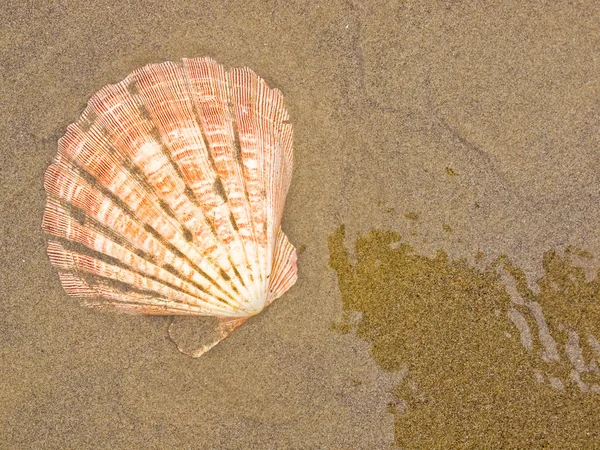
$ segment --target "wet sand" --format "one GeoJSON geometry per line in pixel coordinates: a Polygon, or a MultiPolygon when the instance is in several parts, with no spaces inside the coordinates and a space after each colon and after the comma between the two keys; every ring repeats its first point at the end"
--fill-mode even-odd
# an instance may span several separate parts
{"type": "Polygon", "coordinates": [[[409,448],[469,446],[575,448],[600,446],[600,425],[590,412],[599,409],[600,395],[592,388],[600,382],[592,363],[600,364],[591,336],[598,337],[598,293],[593,280],[599,265],[599,67],[597,26],[600,9],[592,0],[570,5],[521,6],[521,2],[506,1],[491,9],[454,2],[431,3],[428,7],[384,2],[210,2],[130,2],[23,2],[0,6],[2,67],[0,118],[2,205],[2,254],[0,326],[0,448],[54,448],[385,449],[397,443],[409,448]],[[295,170],[283,226],[293,244],[307,248],[299,257],[299,282],[287,293],[199,360],[178,353],[166,332],[171,319],[107,315],[84,309],[64,293],[45,253],[46,240],[40,226],[44,203],[43,172],[56,153],[56,141],[78,117],[92,93],[146,63],[209,55],[228,67],[248,66],[284,93],[295,131],[295,170]],[[360,243],[369,255],[381,253],[393,261],[389,272],[367,271],[367,282],[386,274],[356,302],[356,290],[343,289],[351,281],[330,258],[348,253],[345,267],[364,268],[354,245],[360,243]],[[423,294],[431,308],[421,308],[412,293],[404,303],[376,287],[399,286],[407,273],[425,279],[423,294]],[[389,243],[367,239],[373,229],[395,231],[408,254],[385,253],[389,243]],[[374,305],[395,310],[370,328],[374,305]],[[479,342],[486,331],[494,334],[484,347],[464,343],[479,342]],[[456,420],[443,423],[446,411],[456,411],[456,420]],[[482,378],[495,366],[496,381],[482,378]],[[447,255],[447,264],[436,260],[439,251],[447,255]],[[483,350],[486,365],[476,365],[483,350]],[[446,344],[439,347],[438,329],[446,344]],[[381,341],[393,344],[382,352],[381,341]]]}

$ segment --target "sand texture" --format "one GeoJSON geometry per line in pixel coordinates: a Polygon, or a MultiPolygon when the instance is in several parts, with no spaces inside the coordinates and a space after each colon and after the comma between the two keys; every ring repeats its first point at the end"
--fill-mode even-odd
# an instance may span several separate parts
{"type": "MultiPolygon", "coordinates": [[[[595,1],[530,3],[510,0],[482,3],[454,1],[418,2],[117,1],[81,2],[24,0],[0,5],[0,173],[2,214],[0,292],[0,449],[362,449],[419,448],[600,448],[600,264],[600,34],[600,4],[595,1]],[[179,354],[167,331],[171,318],[103,314],[83,308],[64,293],[47,257],[41,222],[45,201],[43,173],[56,154],[56,143],[95,92],[146,63],[209,55],[227,67],[247,66],[283,92],[294,128],[295,169],[282,226],[299,253],[299,280],[291,290],[199,360],[179,354]]],[[[184,347],[194,339],[194,321],[177,320],[175,335],[184,347]]]]}

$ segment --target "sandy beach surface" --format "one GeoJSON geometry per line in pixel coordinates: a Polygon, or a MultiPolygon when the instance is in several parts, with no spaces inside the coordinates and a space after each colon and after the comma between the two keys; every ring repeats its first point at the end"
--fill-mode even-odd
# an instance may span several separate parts
{"type": "MultiPolygon", "coordinates": [[[[421,2],[114,1],[85,2],[21,0],[0,5],[0,141],[2,269],[0,273],[0,449],[360,449],[425,448],[600,448],[600,282],[595,278],[600,265],[600,132],[600,3],[592,1],[530,3],[508,0],[484,4],[456,1],[421,2]],[[148,63],[209,55],[227,67],[247,66],[283,92],[294,128],[295,171],[282,226],[300,252],[298,284],[199,360],[179,354],[168,335],[169,318],[103,314],[83,308],[65,294],[46,254],[46,239],[40,225],[45,202],[42,174],[56,154],[56,143],[96,91],[148,63]]],[[[194,321],[181,321],[183,340],[194,321]]]]}

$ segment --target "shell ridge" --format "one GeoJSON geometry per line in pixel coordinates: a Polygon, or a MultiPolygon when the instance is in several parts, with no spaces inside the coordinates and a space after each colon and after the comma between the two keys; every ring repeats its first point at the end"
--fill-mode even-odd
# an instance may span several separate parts
{"type": "Polygon", "coordinates": [[[137,292],[125,292],[117,290],[97,280],[85,280],[75,273],[59,270],[58,274],[64,289],[67,294],[81,298],[84,305],[92,308],[105,309],[110,306],[120,312],[131,313],[138,313],[155,308],[160,308],[160,312],[143,312],[146,314],[171,314],[175,311],[180,314],[194,314],[194,312],[167,299],[149,296],[145,294],[137,292]],[[130,305],[139,304],[136,312],[132,311],[130,305]]]}
{"type": "Polygon", "coordinates": [[[277,299],[287,291],[297,280],[297,255],[296,250],[282,230],[280,229],[278,233],[278,237],[277,244],[275,248],[276,257],[275,259],[276,263],[273,270],[273,275],[270,281],[269,292],[270,290],[270,301],[277,299]]]}
{"type": "MultiPolygon", "coordinates": [[[[230,204],[230,196],[223,185],[223,178],[219,172],[211,144],[202,121],[194,88],[191,81],[189,71],[189,67],[184,63],[182,72],[189,95],[188,99],[193,117],[198,133],[203,142],[204,148],[206,148],[207,158],[216,177],[215,186],[223,190],[219,193],[227,205],[230,212],[230,217],[234,216],[230,204]]],[[[238,271],[235,264],[236,271],[246,288],[251,289],[253,285],[251,272],[246,269],[250,263],[244,243],[239,233],[239,228],[234,227],[232,222],[232,234],[243,255],[243,259],[238,266],[243,271],[238,271]]],[[[252,291],[248,292],[252,295],[252,291]]]]}
{"type": "MultiPolygon", "coordinates": [[[[76,145],[76,150],[71,149],[67,138],[79,139],[71,136],[79,129],[75,126],[68,129],[67,133],[59,142],[59,153],[75,167],[80,169],[79,173],[94,184],[98,184],[106,190],[112,198],[114,202],[119,204],[122,208],[128,209],[127,201],[122,198],[123,193],[118,190],[124,186],[114,186],[115,179],[125,179],[129,184],[129,189],[138,188],[148,194],[151,198],[162,210],[165,215],[170,216],[171,220],[176,220],[172,211],[166,208],[154,188],[144,175],[121,154],[109,146],[102,146],[96,139],[92,143],[100,145],[100,149],[91,150],[89,141],[79,138],[81,145],[76,145]]],[[[86,136],[93,134],[94,124],[88,131],[86,136]]]]}
{"type": "Polygon", "coordinates": [[[258,77],[248,69],[232,69],[227,75],[231,93],[232,107],[237,127],[239,141],[241,152],[242,167],[248,201],[251,212],[251,217],[257,251],[257,260],[261,275],[259,290],[266,295],[267,265],[267,258],[266,225],[263,212],[264,204],[264,197],[261,176],[262,155],[259,150],[256,137],[252,132],[254,125],[254,108],[253,103],[255,96],[255,86],[258,82],[258,77]]]}
{"type": "MultiPolygon", "coordinates": [[[[50,193],[78,208],[107,226],[116,228],[116,232],[120,228],[126,231],[132,228],[139,231],[134,237],[140,238],[140,233],[149,230],[144,226],[136,226],[136,217],[131,212],[115,203],[110,197],[103,194],[101,189],[95,189],[77,173],[73,167],[63,161],[50,166],[46,173],[46,189],[50,193]]],[[[156,230],[157,234],[179,250],[184,256],[192,252],[180,248],[184,241],[180,239],[173,241],[156,230]]],[[[201,267],[208,276],[217,283],[219,279],[217,273],[210,273],[210,267],[201,267]]],[[[227,292],[233,302],[236,295],[226,287],[223,283],[219,283],[220,288],[227,292]]],[[[125,237],[131,237],[125,232],[125,237]]]]}
{"type": "Polygon", "coordinates": [[[122,313],[135,314],[170,315],[176,314],[193,315],[203,315],[198,311],[194,310],[187,305],[183,305],[165,298],[149,295],[145,293],[132,291],[126,292],[116,289],[96,279],[87,283],[99,294],[92,297],[84,297],[83,302],[84,306],[104,310],[115,310],[122,313]]]}
{"type": "Polygon", "coordinates": [[[260,275],[256,262],[256,251],[252,237],[254,233],[251,226],[250,213],[240,160],[241,157],[235,134],[235,123],[231,109],[229,92],[225,73],[222,67],[215,64],[212,60],[202,59],[184,60],[185,73],[192,97],[192,104],[196,120],[199,125],[215,171],[224,187],[227,203],[231,212],[231,221],[234,226],[236,236],[239,240],[245,257],[246,268],[250,276],[250,281],[253,291],[252,296],[260,295],[255,291],[260,275]]]}
{"type": "Polygon", "coordinates": [[[92,257],[123,268],[129,268],[134,272],[151,278],[175,289],[179,289],[190,295],[225,311],[232,308],[227,301],[206,283],[202,286],[198,286],[196,281],[192,279],[188,281],[178,272],[173,273],[138,255],[87,226],[78,224],[61,206],[55,203],[49,202],[44,214],[43,225],[44,230],[58,239],[61,245],[70,247],[74,245],[83,247],[92,257]]]}
{"type": "MultiPolygon", "coordinates": [[[[57,241],[49,241],[48,252],[52,264],[60,270],[86,274],[103,279],[112,280],[125,284],[129,289],[133,288],[143,292],[156,294],[171,301],[188,307],[193,311],[209,315],[217,313],[224,313],[229,314],[231,310],[208,304],[185,293],[145,276],[136,273],[126,268],[113,265],[88,255],[69,250],[57,241]]],[[[233,311],[231,315],[237,315],[233,311]]]]}
{"type": "MultiPolygon", "coordinates": [[[[131,120],[132,115],[138,118],[132,122],[138,125],[144,123],[141,116],[136,116],[135,113],[142,102],[130,96],[123,90],[123,82],[119,85],[113,85],[123,97],[120,102],[117,102],[117,106],[122,106],[126,111],[118,116],[114,116],[112,120],[110,113],[116,111],[116,107],[104,108],[104,111],[100,110],[96,114],[98,118],[97,121],[101,123],[114,139],[123,140],[124,144],[120,147],[127,150],[127,154],[122,157],[129,159],[135,164],[135,156],[144,149],[150,149],[146,145],[162,139],[159,133],[153,133],[151,124],[144,127],[143,133],[138,132],[139,136],[135,139],[128,137],[128,129],[123,128],[122,123],[126,123],[131,120]],[[133,139],[133,143],[128,141],[133,139]]],[[[181,198],[174,200],[170,198],[163,191],[163,195],[158,197],[167,202],[171,209],[180,213],[178,219],[182,219],[182,214],[185,215],[186,211],[182,212],[177,208],[177,204],[182,207],[186,206],[190,209],[194,210],[196,214],[187,214],[194,220],[197,218],[205,218],[200,210],[192,205],[181,202],[181,198]]],[[[184,193],[185,184],[175,172],[167,174],[170,184],[174,183],[179,186],[180,195],[184,193]]],[[[219,257],[209,254],[208,259],[214,262],[216,268],[228,269],[227,265],[219,264],[219,257]]],[[[155,188],[159,185],[149,179],[142,165],[141,170],[148,184],[155,188]]],[[[168,151],[163,151],[163,155],[166,159],[170,155],[168,151]]],[[[167,167],[172,169],[176,172],[177,168],[173,164],[167,167]]],[[[162,149],[166,149],[166,143],[160,142],[162,149]]],[[[134,78],[129,81],[130,85],[136,82],[134,78]]],[[[183,225],[189,225],[184,218],[183,225]]],[[[100,99],[92,105],[100,104],[100,99]]],[[[204,238],[211,238],[207,233],[204,238]]],[[[143,152],[142,157],[148,158],[143,152]]],[[[157,151],[154,156],[160,156],[157,151]]],[[[211,245],[205,242],[205,246],[211,245]]],[[[97,109],[102,107],[96,105],[97,109]]],[[[160,191],[160,189],[156,189],[155,192],[160,191]]]]}
{"type": "Polygon", "coordinates": [[[280,201],[281,196],[277,195],[283,181],[283,173],[281,169],[284,164],[282,152],[278,150],[278,118],[286,112],[283,103],[278,101],[280,99],[276,91],[270,89],[264,80],[259,79],[253,105],[255,109],[253,116],[257,142],[258,142],[262,161],[261,168],[261,178],[263,186],[265,186],[264,217],[266,224],[267,260],[267,273],[272,274],[277,234],[283,210],[283,205],[280,201]]]}
{"type": "Polygon", "coordinates": [[[251,235],[249,240],[252,253],[253,267],[256,274],[255,277],[259,290],[262,285],[262,282],[265,278],[264,270],[260,264],[259,251],[257,243],[258,239],[258,233],[255,227],[254,221],[252,219],[252,208],[248,188],[246,184],[245,172],[243,162],[243,153],[238,124],[236,119],[234,101],[234,92],[231,80],[231,72],[226,72],[224,76],[225,87],[228,100],[226,104],[227,110],[231,119],[234,151],[236,156],[237,163],[236,167],[239,171],[239,175],[241,178],[241,185],[243,186],[244,202],[247,213],[249,228],[251,235]]]}
{"type": "Polygon", "coordinates": [[[269,91],[264,94],[264,101],[262,114],[260,116],[266,124],[267,132],[265,133],[267,142],[266,146],[269,151],[269,155],[266,159],[274,162],[269,166],[265,166],[267,170],[271,170],[267,174],[269,181],[268,185],[270,190],[268,195],[267,218],[269,225],[269,241],[270,245],[269,250],[270,259],[269,263],[270,273],[274,272],[273,261],[277,261],[276,257],[277,245],[277,237],[280,230],[280,226],[281,216],[283,212],[283,206],[280,202],[280,196],[277,195],[281,188],[282,177],[281,168],[284,164],[283,159],[283,154],[273,150],[278,147],[273,138],[277,138],[277,132],[274,120],[269,113],[277,113],[278,110],[272,101],[273,97],[273,93],[269,91]]]}
{"type": "Polygon", "coordinates": [[[190,78],[189,73],[189,67],[184,65],[183,73],[189,94],[189,98],[190,107],[198,133],[202,140],[206,152],[207,158],[216,177],[215,187],[223,199],[229,210],[229,222],[226,221],[227,225],[231,225],[230,231],[236,243],[236,248],[230,248],[230,250],[242,255],[244,261],[238,261],[237,266],[242,270],[238,271],[235,264],[236,272],[248,290],[248,297],[254,296],[252,278],[252,274],[246,269],[249,265],[249,260],[244,243],[239,233],[239,228],[236,228],[231,220],[233,214],[230,203],[230,198],[223,184],[223,180],[217,166],[208,137],[206,133],[198,110],[198,106],[190,78]]]}
{"type": "MultiPolygon", "coordinates": [[[[111,133],[111,122],[107,114],[101,111],[96,111],[95,114],[97,122],[105,126],[108,133],[111,133]]],[[[101,108],[97,105],[103,104],[101,103],[108,100],[100,98],[100,95],[96,95],[91,102],[92,107],[101,108]]],[[[117,105],[122,105],[125,101],[129,102],[130,106],[134,103],[131,98],[126,98],[123,100],[117,102],[117,105]]],[[[124,83],[119,84],[121,85],[114,85],[113,87],[119,88],[122,95],[127,94],[122,90],[124,83]]],[[[108,96],[112,95],[109,89],[105,89],[102,91],[103,95],[108,96]]],[[[115,111],[117,107],[112,107],[110,108],[106,108],[107,111],[115,111]]],[[[113,192],[118,191],[119,185],[111,191],[113,192]]],[[[167,218],[172,221],[174,219],[171,217],[167,218]]],[[[127,158],[128,154],[121,157],[127,158]]],[[[164,217],[169,215],[165,212],[164,217]]],[[[134,80],[129,80],[130,84],[134,80]]],[[[209,258],[209,260],[214,260],[215,259],[209,258]]],[[[220,267],[217,263],[216,267],[220,267]]],[[[131,187],[129,189],[131,192],[131,187]]]]}
{"type": "MultiPolygon", "coordinates": [[[[197,139],[200,133],[199,126],[195,123],[190,107],[188,98],[179,90],[180,96],[175,99],[174,84],[168,90],[165,85],[156,82],[157,77],[165,75],[155,70],[154,73],[143,72],[144,78],[141,78],[141,71],[138,75],[139,88],[149,112],[156,122],[165,144],[186,178],[189,185],[204,209],[205,215],[214,226],[217,242],[223,242],[229,247],[232,243],[227,225],[229,225],[229,214],[224,214],[222,206],[225,202],[213,193],[216,176],[208,158],[208,151],[205,147],[203,139],[197,139]],[[174,115],[175,106],[161,109],[162,104],[170,103],[180,106],[176,112],[184,114],[180,121],[174,115]],[[181,133],[175,126],[183,122],[185,133],[181,133]],[[189,165],[201,163],[200,172],[189,165]],[[190,156],[195,156],[195,160],[190,160],[190,156]],[[187,108],[183,108],[182,104],[187,104],[187,108]]],[[[227,272],[232,283],[243,296],[248,294],[245,284],[240,281],[231,267],[227,267],[227,272]]],[[[228,254],[223,249],[221,253],[228,254]]]]}
{"type": "Polygon", "coordinates": [[[253,121],[253,128],[256,133],[255,137],[258,145],[259,163],[259,179],[263,188],[260,211],[261,219],[264,224],[264,230],[266,251],[265,270],[267,277],[264,282],[264,290],[268,292],[268,284],[271,276],[274,244],[273,233],[273,226],[271,214],[272,186],[273,179],[270,175],[275,162],[269,156],[268,133],[266,133],[264,116],[265,98],[268,94],[268,88],[265,81],[259,78],[255,85],[254,97],[252,103],[254,110],[252,117],[253,121]]]}

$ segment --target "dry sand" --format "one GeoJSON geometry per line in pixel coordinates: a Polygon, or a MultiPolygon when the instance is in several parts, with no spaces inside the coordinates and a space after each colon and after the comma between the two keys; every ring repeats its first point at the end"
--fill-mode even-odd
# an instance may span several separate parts
{"type": "MultiPolygon", "coordinates": [[[[579,448],[600,446],[598,420],[589,413],[600,407],[600,395],[591,389],[600,379],[591,366],[594,356],[588,324],[598,320],[597,307],[588,309],[580,320],[545,301],[544,290],[534,281],[548,273],[542,255],[574,246],[592,278],[600,255],[599,214],[600,6],[594,1],[524,5],[518,1],[496,1],[492,7],[452,1],[428,2],[426,7],[407,2],[173,2],[78,2],[34,0],[3,3],[0,10],[2,241],[0,324],[0,448],[50,448],[385,449],[398,442],[412,448],[457,446],[500,447],[520,442],[522,447],[579,448]],[[83,309],[63,292],[45,254],[45,238],[39,226],[44,205],[43,172],[56,153],[56,141],[81,112],[90,96],[104,85],[116,82],[146,63],[207,55],[228,66],[248,66],[284,93],[295,129],[295,171],[283,225],[293,244],[307,246],[299,260],[299,282],[287,294],[199,360],[180,355],[166,336],[169,319],[106,315],[83,309]],[[486,427],[486,410],[473,409],[479,418],[470,428],[456,420],[445,435],[440,412],[464,409],[460,401],[472,401],[500,411],[508,405],[476,379],[449,384],[448,396],[437,384],[436,352],[427,353],[430,371],[422,369],[415,354],[378,353],[377,339],[394,330],[389,321],[373,332],[363,319],[362,330],[343,334],[333,325],[355,310],[367,315],[370,309],[339,295],[344,273],[330,268],[328,242],[342,223],[346,226],[345,246],[350,250],[357,238],[378,227],[398,232],[417,257],[404,259],[410,270],[447,270],[452,281],[475,266],[491,277],[493,262],[503,254],[509,262],[493,304],[497,330],[511,337],[490,347],[511,356],[490,362],[502,373],[523,373],[517,385],[492,384],[493,389],[517,390],[514,397],[544,398],[544,402],[528,402],[522,416],[537,426],[508,421],[502,435],[486,427]],[[435,252],[444,251],[451,261],[466,259],[458,272],[454,263],[433,265],[435,252]],[[555,431],[571,419],[585,422],[574,434],[555,431]],[[586,392],[572,376],[585,374],[586,392]],[[562,370],[553,371],[553,357],[557,357],[562,370]],[[403,366],[411,356],[418,369],[403,366]],[[451,396],[458,389],[473,396],[451,396]]],[[[456,313],[446,322],[433,309],[420,313],[415,331],[427,334],[406,347],[427,350],[436,345],[429,322],[442,330],[469,329],[473,314],[456,313]]],[[[400,313],[396,329],[409,337],[400,313]]],[[[597,290],[585,297],[597,306],[597,290]]],[[[440,358],[460,355],[451,349],[440,358]]],[[[473,352],[463,358],[473,365],[473,352]]]]}

